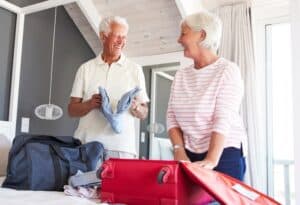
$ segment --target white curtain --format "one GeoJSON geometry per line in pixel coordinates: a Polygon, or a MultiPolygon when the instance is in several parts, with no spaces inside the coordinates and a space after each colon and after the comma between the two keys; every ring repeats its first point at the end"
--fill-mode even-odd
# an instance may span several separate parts
{"type": "Polygon", "coordinates": [[[256,90],[255,73],[254,47],[251,20],[251,8],[249,4],[245,2],[246,3],[241,3],[219,7],[215,11],[222,21],[223,25],[223,30],[221,43],[218,51],[219,55],[232,61],[238,64],[241,70],[241,71],[245,86],[245,91],[244,100],[242,105],[241,112],[247,132],[248,136],[247,170],[246,175],[246,182],[260,191],[266,192],[267,182],[266,149],[264,141],[266,136],[260,136],[259,131],[259,121],[256,90]]]}
{"type": "Polygon", "coordinates": [[[300,133],[300,129],[299,125],[300,119],[300,95],[299,91],[300,87],[300,54],[299,50],[300,44],[300,4],[299,0],[290,0],[291,16],[291,23],[292,45],[292,56],[293,62],[292,60],[293,72],[293,101],[294,107],[293,105],[294,115],[294,138],[295,144],[294,148],[295,152],[295,171],[294,169],[295,176],[296,204],[300,204],[300,175],[298,175],[300,168],[300,137],[299,139],[300,133]]]}

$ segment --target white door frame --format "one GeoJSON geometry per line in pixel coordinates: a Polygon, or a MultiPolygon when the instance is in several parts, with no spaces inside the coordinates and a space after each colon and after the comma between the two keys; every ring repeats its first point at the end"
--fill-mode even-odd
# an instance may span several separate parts
{"type": "Polygon", "coordinates": [[[24,19],[24,15],[21,11],[21,8],[14,5],[4,0],[0,0],[0,7],[1,7],[17,15],[16,23],[15,36],[14,46],[13,63],[11,81],[11,85],[10,89],[11,91],[10,95],[9,112],[8,121],[0,121],[0,134],[6,136],[11,141],[15,135],[15,131],[17,118],[18,94],[19,92],[19,83],[21,66],[22,46],[23,37],[24,19]]]}
{"type": "MultiPolygon", "coordinates": [[[[165,73],[162,72],[167,71],[171,71],[178,70],[180,66],[179,65],[177,66],[173,66],[161,68],[155,68],[150,71],[152,71],[151,80],[151,105],[150,120],[150,124],[156,123],[155,122],[155,118],[156,118],[155,114],[156,104],[155,106],[156,98],[156,89],[157,75],[158,75],[168,80],[169,80],[173,81],[174,77],[165,73]]],[[[149,158],[152,159],[155,155],[155,153],[153,153],[153,149],[155,141],[155,133],[151,132],[149,132],[149,158]]]]}

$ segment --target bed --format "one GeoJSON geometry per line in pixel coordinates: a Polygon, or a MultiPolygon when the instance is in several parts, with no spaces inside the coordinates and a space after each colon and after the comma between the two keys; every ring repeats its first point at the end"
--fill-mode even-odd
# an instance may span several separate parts
{"type": "MultiPolygon", "coordinates": [[[[70,196],[66,196],[63,192],[49,191],[21,191],[12,189],[4,188],[0,187],[0,204],[3,205],[101,205],[108,205],[105,203],[95,202],[87,199],[78,197],[70,196]]],[[[0,177],[0,183],[2,186],[3,180],[4,182],[5,177],[0,177]]]]}
{"type": "Polygon", "coordinates": [[[1,187],[2,184],[5,178],[7,163],[7,159],[9,150],[11,146],[11,142],[5,136],[0,133],[0,205],[101,205],[105,205],[106,203],[95,202],[88,199],[72,196],[66,196],[63,192],[47,191],[22,191],[11,189],[1,187]]]}
{"type": "MultiPolygon", "coordinates": [[[[70,196],[66,196],[63,192],[49,191],[21,191],[12,189],[4,188],[0,187],[0,204],[3,205],[97,205],[101,204],[103,205],[107,203],[105,203],[93,202],[93,201],[83,198],[70,196]]],[[[4,181],[4,177],[0,177],[0,185],[4,181]]]]}

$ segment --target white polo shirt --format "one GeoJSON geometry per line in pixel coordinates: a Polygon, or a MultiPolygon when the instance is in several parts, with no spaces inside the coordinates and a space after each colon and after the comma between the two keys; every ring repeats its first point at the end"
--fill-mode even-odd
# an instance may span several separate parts
{"type": "MultiPolygon", "coordinates": [[[[99,93],[98,89],[100,85],[105,88],[109,96],[111,105],[114,111],[115,111],[118,102],[123,94],[137,86],[141,88],[141,90],[138,94],[138,99],[142,102],[148,102],[149,100],[146,92],[144,75],[141,67],[128,59],[122,54],[119,60],[110,66],[102,60],[101,55],[83,64],[77,71],[72,90],[71,97],[83,98],[83,102],[89,100],[93,94],[99,93]]],[[[79,124],[74,136],[79,139],[84,143],[92,141],[98,141],[102,143],[106,149],[114,151],[121,151],[131,153],[137,155],[134,122],[134,117],[130,114],[129,110],[122,114],[122,119],[123,127],[122,131],[119,135],[113,131],[109,122],[108,122],[99,108],[99,109],[94,109],[84,116],[80,118],[79,124]]]]}

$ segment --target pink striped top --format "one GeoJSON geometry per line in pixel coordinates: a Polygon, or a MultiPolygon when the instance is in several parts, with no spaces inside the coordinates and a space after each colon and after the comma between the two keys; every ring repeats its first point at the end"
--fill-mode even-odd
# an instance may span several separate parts
{"type": "Polygon", "coordinates": [[[201,69],[195,69],[193,64],[187,68],[178,70],[172,85],[167,114],[167,124],[168,130],[174,127],[178,127],[182,130],[185,146],[189,150],[196,153],[202,153],[208,150],[210,139],[212,132],[216,132],[225,136],[225,144],[224,148],[229,147],[241,148],[241,143],[246,143],[246,134],[242,120],[239,114],[240,107],[243,95],[243,83],[239,69],[237,65],[223,58],[219,58],[217,61],[201,69]]]}

